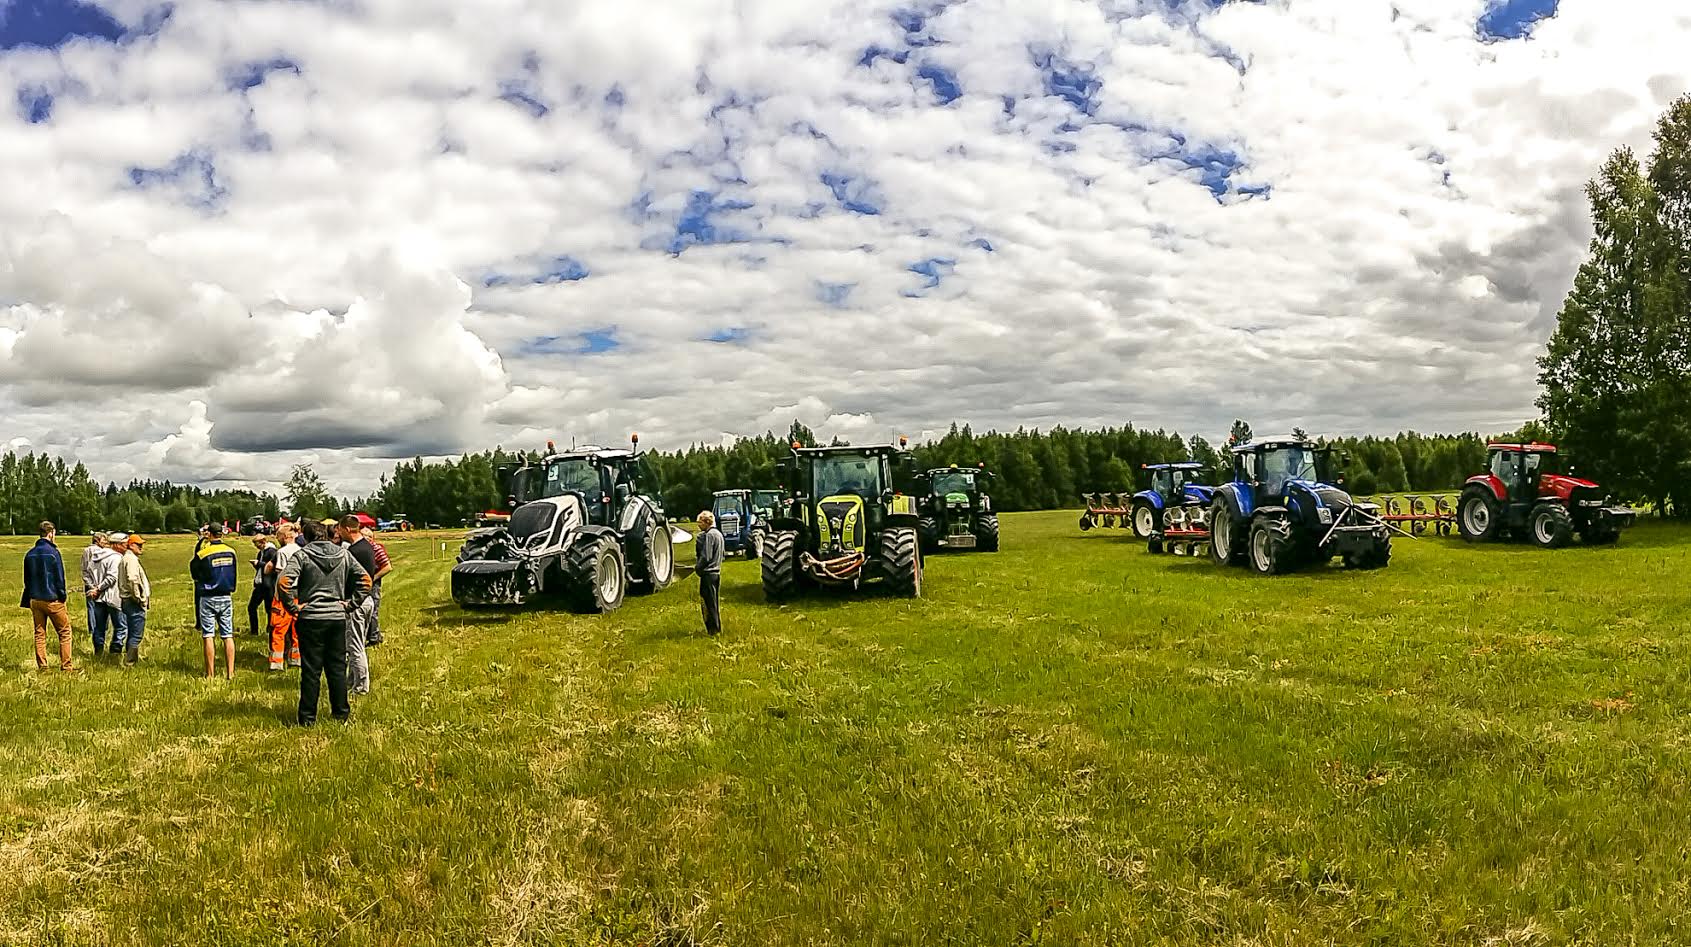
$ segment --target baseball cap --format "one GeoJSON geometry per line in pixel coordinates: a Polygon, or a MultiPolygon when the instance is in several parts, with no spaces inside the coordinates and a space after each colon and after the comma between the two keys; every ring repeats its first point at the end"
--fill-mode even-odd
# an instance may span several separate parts
{"type": "Polygon", "coordinates": [[[107,534],[107,539],[109,543],[116,544],[127,544],[129,540],[128,533],[121,532],[112,532],[107,534]]]}
{"type": "Polygon", "coordinates": [[[221,524],[213,523],[206,526],[206,530],[209,536],[216,538],[223,536],[224,530],[221,524]]]}
{"type": "Polygon", "coordinates": [[[138,534],[131,534],[127,542],[131,545],[145,545],[146,541],[144,537],[138,534]]]}

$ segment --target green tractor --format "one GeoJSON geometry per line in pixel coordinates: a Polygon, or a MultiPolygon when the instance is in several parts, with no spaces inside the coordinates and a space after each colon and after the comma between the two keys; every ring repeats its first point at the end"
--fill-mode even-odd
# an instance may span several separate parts
{"type": "Polygon", "coordinates": [[[918,476],[918,501],[920,537],[925,553],[945,549],[970,549],[996,553],[999,548],[999,523],[986,487],[992,476],[983,463],[974,468],[962,468],[954,464],[947,468],[934,469],[918,476]]]}
{"type": "Polygon", "coordinates": [[[878,580],[895,593],[907,597],[920,597],[923,578],[923,557],[918,535],[919,522],[915,498],[895,489],[895,479],[914,474],[914,460],[903,437],[898,446],[804,448],[794,443],[792,455],[777,466],[786,488],[787,504],[771,518],[760,558],[765,599],[781,602],[807,590],[823,587],[859,588],[865,581],[878,580]]]}

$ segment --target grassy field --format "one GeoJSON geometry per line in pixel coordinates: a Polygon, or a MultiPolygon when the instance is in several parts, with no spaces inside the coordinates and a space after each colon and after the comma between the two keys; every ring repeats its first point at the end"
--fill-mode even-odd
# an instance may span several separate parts
{"type": "MultiPolygon", "coordinates": [[[[726,636],[703,638],[689,583],[592,620],[553,613],[467,614],[452,606],[433,537],[396,538],[373,694],[355,702],[352,724],[292,727],[298,672],[266,676],[261,644],[244,636],[236,681],[202,681],[180,539],[153,543],[149,559],[157,600],[143,665],[128,671],[93,657],[78,616],[79,676],[35,672],[27,612],[7,608],[0,628],[0,944],[597,944],[700,945],[923,944],[1684,944],[1691,940],[1691,616],[1691,532],[1645,523],[1613,549],[1470,548],[1455,540],[1399,541],[1391,569],[1366,575],[1333,570],[1274,579],[1145,552],[1118,530],[1080,534],[1070,513],[1006,516],[1004,553],[930,559],[925,600],[820,599],[779,608],[763,604],[754,564],[731,562],[724,577],[726,636]]],[[[0,598],[16,603],[23,540],[0,541],[0,598]]]]}

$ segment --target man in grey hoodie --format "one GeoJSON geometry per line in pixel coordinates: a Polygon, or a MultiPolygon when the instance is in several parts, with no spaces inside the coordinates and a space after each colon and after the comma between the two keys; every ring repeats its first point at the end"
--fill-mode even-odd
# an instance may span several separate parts
{"type": "Polygon", "coordinates": [[[368,572],[346,551],[333,541],[323,524],[307,520],[305,525],[308,544],[291,560],[282,575],[279,591],[285,607],[295,618],[302,659],[298,721],[301,726],[315,725],[322,677],[327,677],[332,718],[343,721],[350,718],[347,679],[347,643],[348,617],[370,596],[372,585],[368,572]]]}

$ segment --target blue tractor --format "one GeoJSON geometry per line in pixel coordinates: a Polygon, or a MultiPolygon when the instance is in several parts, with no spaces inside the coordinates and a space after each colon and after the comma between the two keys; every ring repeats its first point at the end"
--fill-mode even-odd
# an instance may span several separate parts
{"type": "Polygon", "coordinates": [[[1150,488],[1134,495],[1130,507],[1130,520],[1137,539],[1150,541],[1165,530],[1165,513],[1173,508],[1190,506],[1207,507],[1213,500],[1215,488],[1196,482],[1204,465],[1194,462],[1146,464],[1143,468],[1150,472],[1150,488]]]}
{"type": "Polygon", "coordinates": [[[770,514],[758,509],[753,491],[744,489],[716,491],[713,495],[712,510],[717,527],[724,536],[725,552],[730,555],[739,553],[748,559],[760,558],[767,521],[770,514]]]}
{"type": "Polygon", "coordinates": [[[1379,569],[1390,562],[1393,527],[1380,518],[1378,505],[1356,501],[1345,491],[1334,485],[1334,449],[1299,437],[1282,437],[1249,442],[1233,447],[1234,481],[1217,488],[1209,512],[1212,557],[1223,565],[1247,565],[1260,575],[1278,574],[1340,558],[1348,569],[1379,569]]]}

